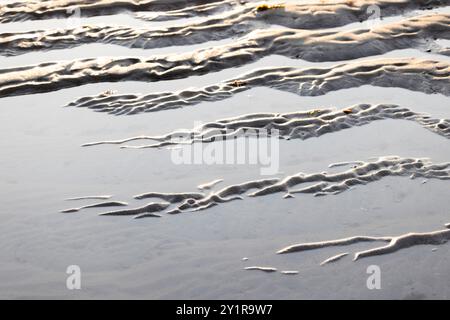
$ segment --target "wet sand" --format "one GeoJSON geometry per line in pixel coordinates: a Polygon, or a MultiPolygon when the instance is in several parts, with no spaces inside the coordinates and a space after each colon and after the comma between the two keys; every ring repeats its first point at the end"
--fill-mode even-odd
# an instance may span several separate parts
{"type": "MultiPolygon", "coordinates": [[[[87,10],[83,19],[113,20],[116,14],[127,16],[119,22],[130,29],[105,29],[136,37],[137,23],[165,23],[148,28],[179,28],[184,24],[210,26],[209,17],[216,14],[223,31],[221,43],[212,43],[207,31],[175,47],[156,42],[147,47],[124,42],[112,44],[93,32],[94,45],[87,44],[84,37],[61,41],[58,37],[41,38],[43,46],[26,45],[28,35],[1,51],[21,55],[0,58],[0,116],[2,121],[0,147],[6,151],[0,159],[1,212],[0,217],[0,298],[32,298],[243,299],[380,298],[395,299],[450,298],[448,209],[450,89],[448,50],[448,7],[430,6],[440,14],[429,14],[414,0],[405,7],[401,1],[378,1],[393,19],[365,32],[363,26],[345,29],[365,7],[340,13],[329,27],[312,20],[310,27],[283,24],[287,16],[307,17],[300,4],[263,13],[271,29],[262,31],[249,13],[255,14],[256,3],[241,7],[226,1],[204,6],[173,0],[167,8],[154,1],[154,11],[164,10],[159,22],[150,13],[144,18],[142,7],[114,7],[114,2],[97,18],[98,9],[87,10]],[[171,162],[168,134],[184,131],[203,141],[211,128],[217,129],[214,135],[224,136],[226,129],[241,135],[244,129],[281,128],[279,173],[261,177],[259,165],[177,165],[171,162]],[[65,290],[66,269],[69,264],[79,264],[83,273],[82,291],[65,290]],[[367,266],[375,264],[382,269],[382,290],[367,290],[367,266]],[[233,15],[250,33],[230,39],[230,26],[223,17],[233,15]]],[[[35,21],[45,28],[45,20],[24,10],[19,13],[0,13],[0,19],[35,21]]],[[[50,8],[45,18],[60,18],[60,8],[50,8]]]]}

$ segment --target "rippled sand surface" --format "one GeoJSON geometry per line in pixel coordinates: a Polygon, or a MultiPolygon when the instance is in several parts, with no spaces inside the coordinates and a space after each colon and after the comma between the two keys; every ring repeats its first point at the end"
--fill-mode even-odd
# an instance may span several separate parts
{"type": "Polygon", "coordinates": [[[266,299],[304,299],[367,298],[371,299],[450,298],[449,200],[450,160],[450,2],[413,0],[329,1],[236,1],[232,0],[50,1],[12,1],[0,3],[0,147],[3,151],[0,160],[0,297],[11,299],[31,298],[266,299]],[[261,129],[277,131],[279,170],[268,175],[261,174],[261,165],[248,163],[177,164],[170,160],[173,151],[203,145],[212,148],[230,136],[245,144],[258,139],[253,133],[261,129]],[[67,266],[78,265],[82,271],[82,290],[66,290],[67,266]],[[381,290],[369,290],[366,285],[368,266],[378,265],[382,273],[381,290]],[[379,8],[382,19],[373,19],[373,10],[379,8]],[[174,142],[173,135],[184,137],[174,142]]]}

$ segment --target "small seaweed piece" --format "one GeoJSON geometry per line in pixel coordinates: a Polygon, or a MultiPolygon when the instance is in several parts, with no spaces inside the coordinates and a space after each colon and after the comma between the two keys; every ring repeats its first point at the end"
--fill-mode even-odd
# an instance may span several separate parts
{"type": "Polygon", "coordinates": [[[352,109],[350,108],[346,109],[344,109],[343,112],[345,114],[349,114],[353,113],[352,109]]]}
{"type": "Polygon", "coordinates": [[[240,80],[235,80],[229,84],[234,87],[242,87],[247,85],[248,84],[244,81],[240,80]]]}
{"type": "Polygon", "coordinates": [[[256,11],[258,12],[262,12],[267,11],[273,9],[282,9],[286,6],[280,4],[276,5],[261,4],[256,7],[256,11]]]}
{"type": "Polygon", "coordinates": [[[262,5],[258,5],[256,8],[257,11],[260,12],[269,10],[269,5],[265,4],[260,4],[262,5]]]}

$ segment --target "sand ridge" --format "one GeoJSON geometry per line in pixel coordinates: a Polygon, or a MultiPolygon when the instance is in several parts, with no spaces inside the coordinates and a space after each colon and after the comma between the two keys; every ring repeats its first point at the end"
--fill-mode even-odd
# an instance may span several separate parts
{"type": "Polygon", "coordinates": [[[70,201],[87,200],[107,200],[111,198],[113,196],[111,195],[94,195],[92,196],[85,196],[73,197],[65,199],[66,201],[70,201]]]}
{"type": "MultiPolygon", "coordinates": [[[[86,17],[100,15],[110,15],[125,12],[138,12],[137,17],[150,21],[170,20],[189,17],[194,17],[212,14],[237,7],[248,7],[270,16],[273,10],[258,10],[258,7],[265,2],[234,0],[109,0],[90,1],[82,0],[40,1],[33,0],[19,1],[0,6],[0,23],[53,18],[64,18],[70,15],[68,10],[72,8],[79,8],[81,16],[86,17]],[[156,11],[160,17],[156,18],[152,15],[139,14],[139,11],[156,11]]],[[[372,5],[376,5],[387,14],[398,14],[408,10],[419,9],[429,9],[433,7],[448,4],[448,0],[374,0],[366,1],[356,0],[351,2],[338,0],[325,3],[299,4],[285,4],[279,5],[276,11],[290,11],[294,8],[304,14],[298,20],[306,20],[317,12],[321,19],[331,21],[336,20],[346,24],[353,19],[363,19],[367,15],[367,8],[372,5]]]]}
{"type": "Polygon", "coordinates": [[[160,199],[166,201],[170,203],[175,203],[183,201],[187,199],[196,199],[196,200],[200,199],[204,197],[204,193],[194,193],[196,192],[188,193],[168,193],[150,192],[146,192],[148,193],[144,193],[137,195],[135,195],[134,198],[139,200],[149,198],[155,198],[160,199]]]}
{"type": "Polygon", "coordinates": [[[229,1],[209,0],[99,0],[95,1],[81,0],[66,0],[52,1],[26,0],[22,1],[18,1],[0,6],[0,23],[30,20],[57,18],[64,18],[70,16],[68,10],[72,8],[79,8],[83,16],[111,15],[127,11],[138,11],[142,10],[159,11],[173,10],[180,9],[189,5],[200,5],[212,2],[227,2],[229,1]]]}
{"type": "MultiPolygon", "coordinates": [[[[361,251],[355,253],[353,260],[355,261],[362,258],[392,253],[402,249],[418,245],[440,245],[446,243],[450,238],[450,230],[448,225],[446,225],[446,229],[421,233],[409,233],[396,236],[384,236],[380,237],[368,236],[356,236],[340,239],[327,241],[303,243],[292,245],[279,250],[277,253],[282,254],[318,249],[333,246],[343,246],[363,242],[387,242],[388,244],[383,246],[361,251]]],[[[337,261],[337,257],[341,258],[348,253],[344,253],[326,260],[321,264],[337,261]]]]}
{"type": "Polygon", "coordinates": [[[136,218],[160,216],[153,213],[166,210],[165,214],[177,214],[185,212],[195,212],[208,209],[220,204],[238,200],[243,200],[247,197],[255,197],[281,193],[292,195],[297,194],[311,194],[318,196],[335,195],[350,190],[358,185],[364,185],[390,176],[433,179],[450,180],[450,163],[441,163],[435,164],[425,158],[404,158],[396,156],[386,156],[374,160],[364,161],[354,161],[355,165],[344,171],[333,173],[326,172],[308,173],[301,172],[282,178],[271,178],[248,181],[227,186],[219,190],[202,195],[195,193],[189,198],[190,193],[175,193],[171,196],[167,193],[151,192],[141,195],[135,196],[136,199],[153,198],[166,200],[170,202],[153,202],[141,207],[130,209],[111,211],[99,214],[113,216],[130,215],[136,218]]]}
{"type": "Polygon", "coordinates": [[[68,213],[77,212],[84,209],[93,208],[107,207],[122,206],[126,206],[129,204],[125,202],[115,201],[110,201],[108,202],[102,202],[86,205],[80,207],[74,208],[66,209],[59,211],[62,213],[68,213]]]}
{"type": "MultiPolygon", "coordinates": [[[[162,12],[158,14],[136,14],[137,18],[147,21],[161,21],[202,16],[220,13],[227,9],[238,11],[231,17],[238,17],[233,23],[244,23],[256,20],[286,26],[290,28],[313,29],[320,27],[325,28],[340,26],[354,22],[360,22],[370,18],[370,10],[367,10],[372,6],[379,6],[382,18],[394,15],[402,15],[414,10],[427,10],[448,5],[448,1],[435,0],[429,1],[418,0],[414,1],[408,0],[389,0],[385,1],[373,0],[363,1],[328,1],[305,3],[299,3],[291,2],[268,5],[266,10],[260,8],[266,3],[262,1],[224,1],[203,5],[189,7],[177,10],[162,12]]],[[[214,16],[199,25],[214,25],[219,24],[231,27],[227,20],[230,16],[227,11],[223,17],[214,16]]]]}
{"type": "MultiPolygon", "coordinates": [[[[25,32],[7,33],[0,34],[0,55],[9,56],[18,55],[37,50],[46,50],[65,49],[89,43],[95,43],[114,44],[132,48],[140,48],[147,49],[171,46],[190,45],[242,36],[254,31],[250,36],[244,38],[240,45],[243,50],[255,41],[259,43],[274,41],[284,37],[289,37],[301,51],[307,52],[302,43],[314,48],[314,44],[327,45],[326,39],[331,42],[345,41],[361,42],[363,37],[372,37],[377,38],[382,36],[383,26],[372,28],[381,30],[371,35],[367,35],[370,30],[362,29],[354,32],[318,31],[307,31],[303,29],[321,29],[345,25],[352,22],[363,21],[368,17],[365,11],[368,4],[364,4],[358,9],[344,5],[348,10],[341,9],[333,13],[333,18],[329,19],[327,11],[311,11],[314,9],[300,5],[287,6],[281,10],[280,9],[257,12],[254,5],[244,7],[241,11],[228,13],[224,16],[212,17],[208,20],[163,28],[136,27],[113,25],[85,25],[74,28],[51,30],[38,30],[25,32]],[[276,25],[297,30],[273,29],[269,35],[263,30],[271,25],[276,25]]],[[[423,23],[422,27],[425,31],[427,22],[433,16],[435,20],[437,15],[428,15],[423,20],[415,17],[405,20],[416,24],[423,23]]],[[[396,14],[396,10],[383,11],[383,15],[396,14]]],[[[234,51],[240,49],[234,45],[229,51],[234,51]]],[[[420,30],[409,32],[408,38],[420,30]]],[[[439,37],[441,32],[437,32],[433,37],[439,37]]],[[[442,24],[449,24],[443,20],[442,24]]],[[[390,23],[395,27],[397,23],[390,23]]],[[[396,4],[406,4],[397,2],[396,4]]]]}
{"type": "Polygon", "coordinates": [[[157,21],[168,21],[180,19],[204,17],[221,13],[227,14],[227,12],[236,8],[241,8],[245,6],[248,2],[254,2],[257,0],[223,0],[221,1],[211,2],[201,5],[192,5],[188,4],[188,6],[179,9],[154,12],[149,11],[141,12],[135,12],[133,16],[138,19],[148,22],[157,21]]]}
{"type": "Polygon", "coordinates": [[[276,54],[309,61],[340,61],[376,55],[398,49],[411,48],[420,48],[426,46],[425,39],[450,39],[450,15],[433,15],[410,19],[371,30],[361,30],[340,32],[330,34],[326,32],[316,40],[304,36],[304,31],[286,30],[269,30],[259,31],[231,44],[180,54],[174,54],[163,56],[154,56],[150,58],[126,57],[112,58],[102,57],[60,62],[50,62],[32,66],[18,67],[0,70],[0,96],[9,96],[47,92],[89,83],[127,81],[128,80],[150,82],[185,78],[196,75],[201,75],[247,64],[269,55],[276,54]]]}
{"type": "Polygon", "coordinates": [[[137,208],[112,211],[102,213],[99,215],[111,216],[134,215],[136,219],[137,218],[141,217],[144,215],[148,217],[153,216],[151,217],[155,217],[159,216],[153,213],[157,212],[162,211],[166,209],[170,204],[171,203],[163,202],[151,202],[144,206],[137,208]]]}
{"type": "Polygon", "coordinates": [[[257,87],[267,87],[296,94],[302,96],[317,96],[342,89],[359,87],[363,85],[370,85],[382,87],[395,87],[432,94],[439,93],[446,96],[450,96],[450,64],[442,62],[410,58],[394,58],[392,59],[380,59],[358,62],[350,62],[329,67],[315,68],[304,68],[276,67],[257,69],[229,80],[199,88],[191,88],[174,92],[159,92],[147,94],[121,94],[89,96],[80,98],[68,104],[69,107],[85,107],[96,111],[109,113],[117,115],[126,114],[137,114],[143,112],[153,112],[184,107],[198,104],[207,101],[217,101],[229,98],[238,93],[257,87]]]}
{"type": "MultiPolygon", "coordinates": [[[[389,119],[398,119],[414,121],[423,127],[446,138],[450,138],[450,119],[435,119],[425,114],[420,114],[397,105],[377,104],[379,105],[359,104],[341,110],[327,109],[315,109],[307,111],[284,113],[259,113],[219,120],[203,124],[191,130],[177,130],[161,136],[138,136],[120,140],[91,142],[81,145],[85,147],[106,144],[122,145],[121,147],[134,149],[167,147],[173,145],[214,142],[239,137],[257,137],[262,129],[267,136],[271,136],[272,130],[276,130],[279,138],[288,140],[293,139],[299,139],[303,140],[321,135],[368,124],[378,120],[389,119]],[[140,140],[150,140],[155,142],[151,144],[135,145],[123,145],[124,143],[140,140]]],[[[340,164],[332,164],[337,167],[340,164]]]]}

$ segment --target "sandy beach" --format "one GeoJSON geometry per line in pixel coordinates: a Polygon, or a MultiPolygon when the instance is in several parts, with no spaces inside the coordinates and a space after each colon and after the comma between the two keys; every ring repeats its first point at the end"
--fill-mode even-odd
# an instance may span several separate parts
{"type": "Polygon", "coordinates": [[[450,218],[449,214],[450,146],[450,1],[388,0],[354,1],[201,1],[197,0],[87,1],[0,1],[0,150],[0,299],[450,299],[450,218]],[[270,133],[269,163],[252,162],[252,147],[262,140],[261,132],[270,133]],[[243,143],[247,158],[228,162],[218,156],[218,150],[226,150],[227,144],[243,143]],[[73,264],[81,268],[82,290],[68,290],[66,269],[73,264]],[[367,286],[368,270],[375,265],[381,272],[381,288],[372,290],[367,286]],[[194,149],[194,163],[176,163],[174,156],[194,149]],[[195,163],[196,152],[203,152],[203,157],[195,163]]]}

